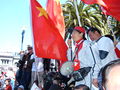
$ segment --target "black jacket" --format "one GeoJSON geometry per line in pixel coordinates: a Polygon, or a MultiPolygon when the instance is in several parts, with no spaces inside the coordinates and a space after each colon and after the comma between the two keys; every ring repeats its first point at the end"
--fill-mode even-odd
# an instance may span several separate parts
{"type": "Polygon", "coordinates": [[[27,71],[31,71],[33,62],[36,61],[34,59],[30,59],[32,54],[28,53],[29,54],[24,54],[23,58],[21,58],[23,59],[19,61],[20,65],[19,68],[27,71]],[[24,67],[26,60],[27,62],[26,68],[24,67]]]}

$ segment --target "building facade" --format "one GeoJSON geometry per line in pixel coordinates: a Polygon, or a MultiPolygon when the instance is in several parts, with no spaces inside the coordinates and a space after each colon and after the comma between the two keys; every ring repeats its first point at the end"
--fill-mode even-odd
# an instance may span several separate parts
{"type": "Polygon", "coordinates": [[[18,53],[8,52],[0,52],[0,66],[5,67],[16,67],[17,63],[20,58],[19,54],[18,53]]]}

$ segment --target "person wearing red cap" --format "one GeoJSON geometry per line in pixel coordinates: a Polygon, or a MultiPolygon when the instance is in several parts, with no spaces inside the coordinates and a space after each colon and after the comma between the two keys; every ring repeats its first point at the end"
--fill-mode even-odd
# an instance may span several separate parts
{"type": "MultiPolygon", "coordinates": [[[[91,69],[94,65],[94,60],[93,60],[89,45],[90,44],[88,40],[86,40],[85,35],[85,29],[81,27],[75,27],[72,33],[72,38],[75,42],[75,49],[73,54],[73,58],[71,60],[74,60],[74,70],[76,71],[80,69],[81,68],[87,67],[91,67],[91,69]]],[[[91,74],[92,68],[90,71],[84,79],[84,80],[79,81],[75,83],[75,86],[82,84],[89,86],[91,89],[91,82],[92,84],[91,79],[91,74]]],[[[70,42],[68,42],[69,50],[68,48],[67,56],[69,60],[70,60],[71,47],[70,42]]]]}

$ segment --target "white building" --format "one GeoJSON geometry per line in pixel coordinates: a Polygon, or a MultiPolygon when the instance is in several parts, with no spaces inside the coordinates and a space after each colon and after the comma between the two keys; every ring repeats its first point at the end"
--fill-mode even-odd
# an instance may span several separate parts
{"type": "Polygon", "coordinates": [[[20,57],[18,53],[8,52],[0,52],[0,66],[5,67],[16,67],[16,65],[20,57]]]}

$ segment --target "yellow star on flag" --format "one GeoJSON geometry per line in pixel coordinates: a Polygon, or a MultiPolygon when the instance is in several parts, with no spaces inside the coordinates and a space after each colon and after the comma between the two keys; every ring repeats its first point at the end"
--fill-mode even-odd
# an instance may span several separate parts
{"type": "Polygon", "coordinates": [[[61,0],[55,0],[58,5],[60,1],[61,0]]]}
{"type": "Polygon", "coordinates": [[[46,16],[44,17],[48,18],[48,14],[47,13],[44,9],[40,7],[36,7],[40,12],[38,16],[38,17],[42,16],[46,16]]]}

